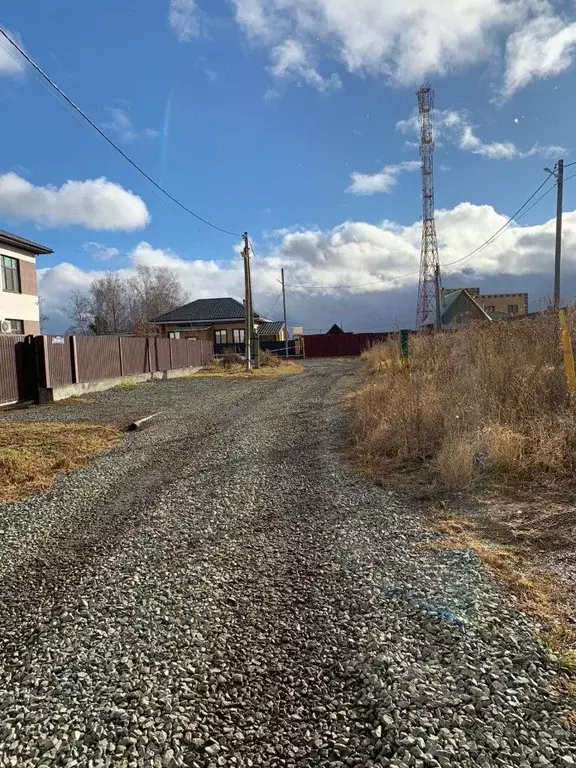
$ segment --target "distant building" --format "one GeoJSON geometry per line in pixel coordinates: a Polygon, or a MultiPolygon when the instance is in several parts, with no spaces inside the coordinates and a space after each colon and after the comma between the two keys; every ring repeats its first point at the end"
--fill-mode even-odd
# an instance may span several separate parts
{"type": "MultiPolygon", "coordinates": [[[[227,347],[243,348],[245,340],[245,308],[243,304],[231,297],[199,299],[151,320],[160,330],[160,335],[165,337],[194,339],[212,341],[217,352],[225,351],[227,347]]],[[[286,337],[283,321],[274,321],[254,311],[254,324],[261,342],[284,341],[286,337]]]]}
{"type": "MultiPolygon", "coordinates": [[[[501,319],[528,314],[528,293],[480,294],[480,289],[475,287],[465,289],[485,311],[489,314],[492,319],[501,319]]],[[[443,288],[442,292],[444,296],[462,289],[448,288],[443,288]]]]}
{"type": "MultiPolygon", "coordinates": [[[[446,330],[456,330],[465,327],[475,321],[491,321],[492,319],[469,289],[450,289],[442,293],[441,317],[442,328],[446,330]]],[[[436,329],[436,316],[435,311],[430,313],[423,324],[425,328],[436,329]]]]}
{"type": "Polygon", "coordinates": [[[36,256],[41,254],[45,255],[53,253],[52,249],[0,229],[0,334],[36,335],[40,333],[39,301],[37,291],[36,256]]]}

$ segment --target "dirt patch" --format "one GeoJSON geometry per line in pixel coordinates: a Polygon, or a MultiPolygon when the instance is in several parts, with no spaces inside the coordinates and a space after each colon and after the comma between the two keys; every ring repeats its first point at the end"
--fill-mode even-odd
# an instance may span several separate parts
{"type": "Polygon", "coordinates": [[[0,425],[0,502],[14,501],[26,495],[48,488],[58,476],[85,465],[93,456],[117,445],[120,439],[120,430],[114,426],[86,424],[28,423],[5,423],[0,425]]]}
{"type": "MultiPolygon", "coordinates": [[[[512,600],[519,609],[537,620],[542,641],[559,667],[569,675],[565,683],[576,695],[576,587],[570,575],[550,568],[546,556],[539,545],[541,540],[529,523],[524,520],[525,531],[517,523],[514,516],[505,517],[505,505],[479,503],[474,511],[456,511],[443,505],[431,508],[431,527],[443,537],[436,546],[447,549],[470,550],[476,553],[496,578],[506,586],[512,600]],[[498,512],[490,514],[492,508],[498,512]]],[[[554,539],[553,532],[547,531],[550,535],[546,540],[548,544],[554,539]]],[[[558,540],[554,545],[560,549],[558,540]]]]}

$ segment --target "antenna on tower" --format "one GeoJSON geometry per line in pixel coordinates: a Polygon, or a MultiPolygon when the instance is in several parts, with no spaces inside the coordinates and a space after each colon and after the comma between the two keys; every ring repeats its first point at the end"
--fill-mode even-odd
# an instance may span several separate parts
{"type": "Polygon", "coordinates": [[[433,128],[434,92],[432,86],[426,85],[421,87],[417,93],[418,100],[420,131],[420,151],[422,182],[422,204],[423,210],[420,273],[418,292],[417,313],[417,329],[421,329],[425,324],[430,314],[437,315],[436,306],[436,282],[440,283],[440,270],[435,222],[433,162],[434,145],[433,128]]]}

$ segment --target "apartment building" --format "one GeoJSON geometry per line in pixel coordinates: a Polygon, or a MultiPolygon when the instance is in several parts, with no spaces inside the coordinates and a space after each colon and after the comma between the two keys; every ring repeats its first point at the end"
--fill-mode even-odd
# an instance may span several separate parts
{"type": "MultiPolygon", "coordinates": [[[[465,289],[492,319],[498,319],[528,314],[528,293],[481,294],[478,287],[465,289]]],[[[442,290],[443,296],[446,296],[460,289],[452,288],[446,288],[442,290]]]]}
{"type": "Polygon", "coordinates": [[[53,253],[52,249],[0,229],[0,334],[40,334],[40,316],[37,289],[36,256],[53,253]]]}

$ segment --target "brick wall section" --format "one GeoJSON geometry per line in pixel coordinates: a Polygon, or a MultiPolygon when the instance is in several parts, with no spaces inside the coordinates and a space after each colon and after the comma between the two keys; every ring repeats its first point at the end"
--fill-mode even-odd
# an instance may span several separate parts
{"type": "Polygon", "coordinates": [[[37,287],[36,264],[19,259],[19,264],[21,287],[21,293],[31,295],[37,295],[37,287]]]}

